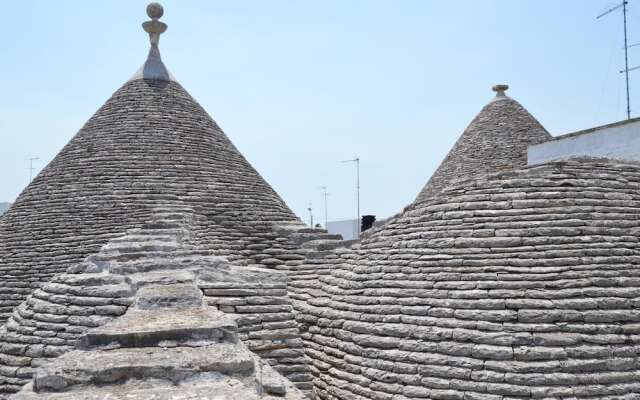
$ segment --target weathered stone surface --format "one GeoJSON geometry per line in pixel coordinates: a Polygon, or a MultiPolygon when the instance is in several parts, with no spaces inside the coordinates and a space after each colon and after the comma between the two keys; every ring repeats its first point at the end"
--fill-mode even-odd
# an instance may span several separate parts
{"type": "Polygon", "coordinates": [[[237,344],[220,343],[215,345],[196,348],[182,347],[167,349],[159,347],[126,348],[101,351],[74,351],[57,358],[56,361],[38,369],[34,377],[34,391],[61,391],[76,385],[95,385],[116,384],[120,381],[131,379],[145,380],[154,379],[169,381],[179,381],[202,372],[218,372],[225,375],[254,373],[254,359],[250,352],[237,344]]]}
{"type": "MultiPolygon", "coordinates": [[[[486,174],[523,167],[527,166],[527,146],[537,144],[550,140],[551,136],[541,124],[523,107],[516,101],[501,93],[488,103],[466,129],[434,173],[417,198],[418,201],[424,200],[433,195],[456,180],[478,177],[486,174]]],[[[499,206],[497,202],[493,202],[493,207],[499,206]]]]}
{"type": "MultiPolygon", "coordinates": [[[[257,394],[255,390],[243,384],[240,379],[228,377],[217,373],[211,373],[200,378],[187,381],[176,385],[171,382],[157,381],[139,381],[131,380],[117,386],[97,387],[92,387],[85,390],[77,390],[72,392],[52,393],[46,393],[22,392],[15,396],[15,400],[118,400],[122,399],[135,400],[238,400],[271,400],[284,399],[279,395],[273,396],[267,393],[263,395],[257,394]]],[[[285,399],[296,400],[302,400],[306,398],[300,393],[294,393],[291,390],[285,399]]]]}
{"type": "Polygon", "coordinates": [[[453,183],[431,197],[418,201],[349,250],[335,250],[333,259],[308,258],[290,277],[322,266],[327,270],[308,281],[291,278],[291,291],[307,353],[311,357],[317,399],[413,399],[432,398],[475,399],[562,398],[599,399],[637,398],[640,394],[638,354],[640,259],[640,166],[608,160],[569,160],[487,175],[453,183]]]}
{"type": "MultiPolygon", "coordinates": [[[[27,356],[28,345],[4,345],[0,357],[5,382],[18,386],[21,379],[33,378],[14,399],[80,399],[103,398],[156,399],[161,398],[245,399],[280,398],[296,400],[306,398],[302,390],[310,390],[307,362],[301,352],[292,364],[300,366],[283,371],[297,381],[299,389],[269,364],[279,367],[282,357],[274,364],[267,358],[261,359],[250,351],[238,338],[238,328],[232,317],[204,304],[202,291],[196,283],[196,276],[225,276],[204,272],[218,268],[235,277],[233,281],[242,288],[241,268],[218,262],[207,264],[208,256],[202,255],[187,263],[182,260],[182,266],[193,275],[192,279],[180,279],[179,283],[157,277],[162,271],[171,275],[162,262],[153,270],[137,273],[136,283],[146,282],[150,285],[129,289],[133,298],[124,315],[83,333],[77,341],[77,350],[67,349],[47,356],[58,357],[47,363],[38,362],[43,359],[27,356]],[[153,274],[154,279],[144,279],[141,274],[153,274]],[[30,367],[28,371],[19,371],[19,367],[30,367]]],[[[130,257],[141,260],[140,254],[149,251],[143,246],[129,246],[124,238],[108,244],[96,257],[106,261],[102,267],[106,271],[119,262],[128,263],[130,257]],[[119,256],[124,252],[131,256],[124,260],[119,256]]],[[[99,281],[127,284],[129,274],[120,275],[97,270],[92,272],[74,275],[70,279],[55,278],[59,284],[85,285],[99,281]]],[[[154,259],[172,259],[176,253],[182,254],[193,247],[192,241],[182,239],[154,254],[154,259]]],[[[249,279],[244,286],[259,290],[261,285],[273,286],[279,280],[267,271],[252,268],[250,275],[261,279],[249,279]]],[[[174,218],[184,224],[191,215],[182,209],[182,218],[174,218]]],[[[145,236],[137,232],[128,239],[143,240],[145,236]]],[[[298,338],[297,328],[289,331],[291,338],[298,338]]],[[[46,356],[46,346],[43,353],[34,353],[33,357],[46,356]]],[[[65,307],[52,308],[64,315],[65,307]]],[[[167,215],[159,211],[156,219],[167,215]]],[[[269,304],[280,298],[271,296],[269,304]]],[[[152,221],[149,230],[154,230],[152,221]]]]}
{"type": "Polygon", "coordinates": [[[203,295],[201,290],[193,284],[175,284],[167,286],[163,285],[156,285],[143,287],[137,292],[135,305],[137,309],[146,310],[146,309],[169,308],[177,309],[184,308],[191,308],[203,306],[203,295]]]}
{"type": "MultiPolygon", "coordinates": [[[[207,343],[224,342],[236,343],[238,339],[236,324],[221,314],[208,307],[194,307],[186,308],[182,306],[178,308],[151,310],[141,310],[131,309],[124,316],[120,317],[101,327],[93,329],[84,334],[78,344],[78,348],[83,349],[106,347],[112,348],[127,347],[148,347],[172,344],[186,346],[202,346],[207,343]]],[[[165,288],[157,288],[158,292],[165,288]]]]}
{"type": "MultiPolygon", "coordinates": [[[[136,358],[124,350],[118,354],[115,350],[131,348],[157,348],[184,349],[185,354],[196,348],[204,348],[222,342],[236,344],[242,339],[257,354],[265,353],[264,361],[293,381],[297,387],[308,392],[312,388],[309,363],[302,350],[302,343],[287,293],[286,277],[283,273],[252,267],[233,265],[200,246],[202,234],[197,227],[201,218],[191,207],[170,203],[156,208],[150,221],[109,242],[100,252],[89,257],[82,264],[82,268],[71,267],[69,273],[60,274],[35,292],[15,310],[5,326],[0,329],[0,390],[14,392],[30,379],[34,369],[44,365],[45,360],[61,356],[78,346],[82,351],[72,357],[79,359],[100,350],[112,349],[119,359],[104,362],[99,368],[111,363],[115,369],[103,373],[107,375],[126,374],[126,363],[136,358]],[[232,291],[234,302],[251,308],[236,310],[233,306],[228,315],[239,320],[241,328],[212,307],[205,307],[205,301],[222,310],[227,289],[232,291]],[[296,350],[300,353],[295,357],[268,352],[275,349],[296,350]],[[203,290],[213,291],[217,297],[204,296],[203,290]],[[173,228],[167,230],[165,222],[169,219],[173,228]],[[263,343],[254,346],[256,339],[262,339],[263,343]],[[172,245],[157,246],[158,242],[172,245]]],[[[92,375],[78,370],[71,375],[92,375]]],[[[289,384],[274,385],[274,392],[289,384]]],[[[156,365],[164,361],[158,358],[156,365]]],[[[140,370],[147,368],[138,364],[140,370]]]]}
{"type": "MultiPolygon", "coordinates": [[[[303,226],[278,195],[238,151],[221,129],[179,83],[139,79],[134,79],[124,84],[96,113],[41,173],[34,179],[0,220],[0,321],[4,322],[18,305],[31,293],[54,276],[77,264],[127,229],[141,227],[148,219],[156,204],[174,200],[199,209],[205,218],[201,223],[205,231],[201,242],[207,249],[242,263],[264,266],[261,255],[276,261],[283,246],[275,240],[274,225],[303,226]],[[264,252],[275,249],[275,253],[264,252]]],[[[174,245],[160,236],[143,244],[137,250],[157,251],[174,245]]],[[[177,229],[169,214],[160,224],[168,231],[177,229]]]]}

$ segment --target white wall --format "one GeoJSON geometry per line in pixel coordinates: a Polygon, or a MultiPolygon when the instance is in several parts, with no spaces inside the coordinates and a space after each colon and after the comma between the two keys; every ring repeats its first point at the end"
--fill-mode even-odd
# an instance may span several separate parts
{"type": "Polygon", "coordinates": [[[606,126],[582,133],[571,135],[537,145],[529,146],[528,151],[528,164],[532,165],[573,156],[587,156],[612,158],[625,160],[640,161],[640,119],[628,122],[606,126]]]}
{"type": "Polygon", "coordinates": [[[353,220],[333,221],[327,222],[327,228],[328,233],[333,234],[341,234],[344,240],[353,240],[358,238],[358,220],[354,219],[353,220]]]}

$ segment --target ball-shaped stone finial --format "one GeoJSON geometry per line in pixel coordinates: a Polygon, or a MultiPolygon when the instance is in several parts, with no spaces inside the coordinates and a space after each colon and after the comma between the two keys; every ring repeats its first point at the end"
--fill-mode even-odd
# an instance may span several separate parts
{"type": "Polygon", "coordinates": [[[164,12],[162,5],[156,2],[155,2],[148,4],[146,11],[148,16],[153,19],[158,19],[162,17],[164,12]]]}
{"type": "Polygon", "coordinates": [[[505,84],[496,84],[498,85],[494,85],[492,88],[493,91],[498,93],[502,93],[507,90],[509,89],[509,85],[505,84]]]}

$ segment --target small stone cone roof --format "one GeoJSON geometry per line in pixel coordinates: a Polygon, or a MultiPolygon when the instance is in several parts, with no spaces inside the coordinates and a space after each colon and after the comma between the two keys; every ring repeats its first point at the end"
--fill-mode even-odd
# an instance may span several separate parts
{"type": "Polygon", "coordinates": [[[247,230],[254,231],[256,226],[281,225],[301,225],[300,221],[278,195],[242,155],[211,117],[163,67],[159,54],[153,47],[142,70],[113,94],[109,99],[24,191],[0,220],[0,270],[2,277],[0,296],[0,323],[34,289],[51,277],[96,251],[111,238],[129,228],[139,227],[149,215],[151,209],[159,200],[178,199],[197,209],[209,218],[207,244],[224,255],[241,254],[247,230]]]}
{"type": "Polygon", "coordinates": [[[496,97],[487,104],[468,126],[417,197],[417,201],[422,201],[436,193],[453,180],[467,178],[500,171],[523,167],[527,166],[527,146],[540,143],[550,140],[551,136],[546,130],[521,104],[504,94],[508,85],[497,85],[493,88],[497,93],[496,97]]]}

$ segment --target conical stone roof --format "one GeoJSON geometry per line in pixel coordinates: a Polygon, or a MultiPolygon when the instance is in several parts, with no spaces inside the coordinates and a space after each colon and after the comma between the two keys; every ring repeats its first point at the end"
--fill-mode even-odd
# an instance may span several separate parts
{"type": "MultiPolygon", "coordinates": [[[[215,382],[200,374],[213,365],[201,365],[189,356],[181,360],[180,354],[170,354],[165,347],[194,347],[200,350],[213,343],[205,339],[221,338],[210,325],[218,318],[201,307],[206,304],[211,309],[235,320],[232,338],[243,342],[247,349],[234,346],[235,351],[243,353],[248,349],[261,358],[271,368],[288,378],[302,391],[310,392],[312,378],[287,292],[287,277],[281,272],[230,264],[227,260],[202,247],[203,223],[206,219],[191,208],[172,199],[155,207],[149,220],[140,228],[130,229],[110,241],[99,251],[43,284],[17,306],[0,331],[0,395],[16,392],[32,378],[38,367],[51,364],[55,358],[79,348],[87,350],[84,334],[90,334],[88,329],[103,327],[111,322],[117,324],[88,341],[99,342],[111,351],[120,336],[121,347],[134,348],[161,356],[150,366],[144,358],[126,356],[113,365],[106,361],[79,364],[97,371],[82,370],[70,377],[66,368],[40,378],[44,383],[41,389],[54,392],[71,390],[84,376],[84,383],[104,386],[95,394],[92,388],[78,388],[80,393],[42,393],[43,398],[107,398],[104,392],[111,392],[112,398],[130,398],[120,392],[129,390],[120,377],[139,378],[151,371],[173,371],[179,374],[168,379],[176,384],[202,378],[206,387],[215,382]],[[154,326],[144,328],[135,322],[146,321],[147,317],[128,319],[127,314],[157,308],[179,308],[175,312],[160,310],[153,313],[154,326]],[[72,379],[65,384],[53,376],[66,376],[72,379]],[[97,381],[85,380],[91,374],[97,381]],[[107,371],[102,367],[115,368],[107,371]]],[[[134,392],[150,390],[154,393],[141,398],[173,399],[178,388],[170,389],[156,380],[157,388],[149,389],[155,384],[128,387],[134,392]]],[[[210,348],[221,357],[206,354],[205,359],[219,361],[229,356],[217,348],[210,348]]],[[[80,353],[94,361],[102,356],[98,352],[80,353]]],[[[237,393],[234,398],[254,398],[245,394],[237,393]]]]}
{"type": "Polygon", "coordinates": [[[298,304],[301,318],[309,328],[303,335],[308,341],[309,353],[322,378],[315,381],[317,397],[342,400],[409,399],[635,399],[640,395],[640,366],[638,362],[640,326],[640,165],[607,160],[573,159],[487,175],[483,177],[459,181],[433,197],[408,207],[403,213],[349,251],[338,253],[329,267],[330,273],[321,276],[315,295],[298,304]]]}
{"type": "MultiPolygon", "coordinates": [[[[278,195],[242,155],[211,117],[164,68],[157,49],[157,38],[166,26],[158,21],[157,9],[151,11],[152,20],[144,26],[151,36],[152,48],[149,58],[139,73],[117,90],[51,162],[21,194],[11,208],[0,220],[0,321],[4,321],[12,310],[34,289],[54,275],[95,252],[111,238],[129,228],[139,227],[149,216],[151,208],[160,200],[174,199],[182,201],[208,217],[206,245],[231,259],[248,255],[269,247],[273,237],[266,228],[275,225],[302,225],[299,220],[278,195]]],[[[249,260],[249,264],[260,263],[258,258],[249,260]]]]}
{"type": "Polygon", "coordinates": [[[504,91],[508,89],[508,85],[497,85],[492,88],[498,94],[481,111],[468,126],[417,197],[417,201],[421,201],[437,192],[453,180],[467,178],[495,172],[524,167],[527,165],[527,147],[550,140],[551,136],[543,126],[518,102],[505,95],[504,91]]]}

